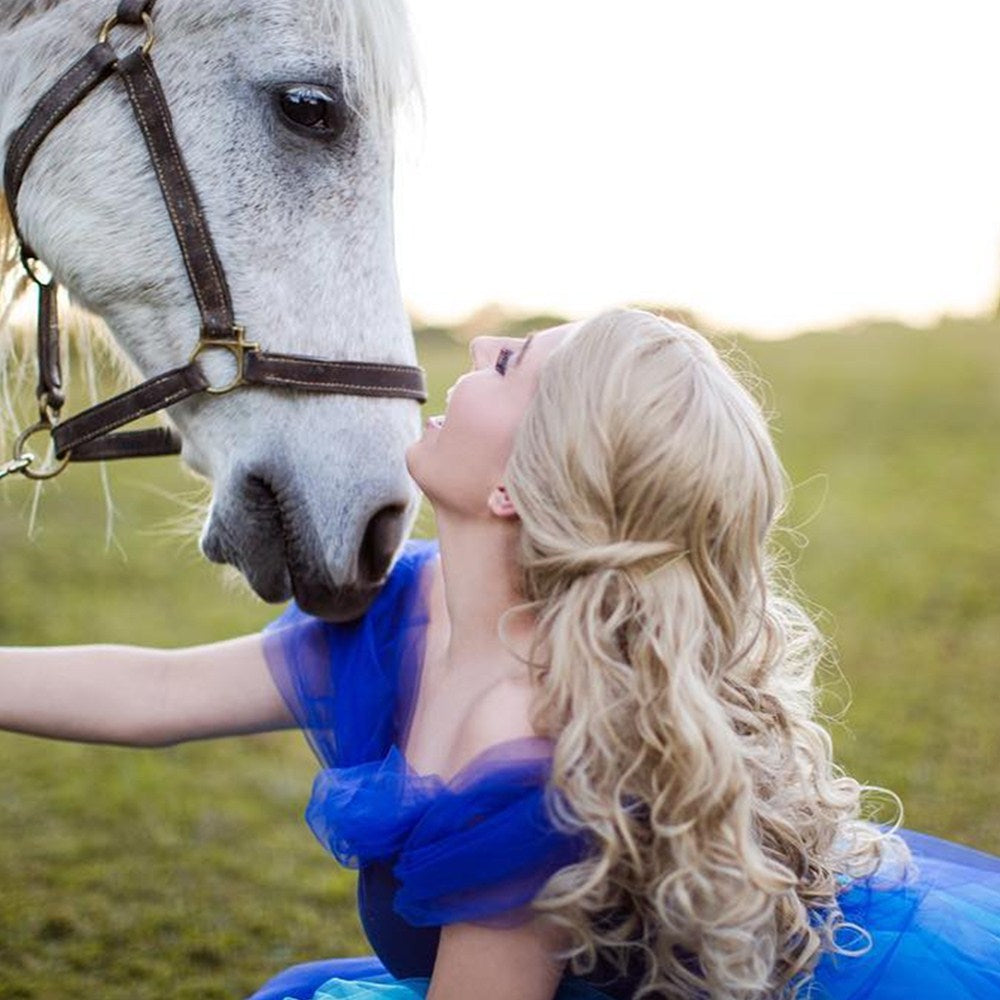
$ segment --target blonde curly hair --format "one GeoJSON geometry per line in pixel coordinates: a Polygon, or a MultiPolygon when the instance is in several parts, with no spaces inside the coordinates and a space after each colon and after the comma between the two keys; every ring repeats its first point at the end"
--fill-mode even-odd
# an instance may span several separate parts
{"type": "Polygon", "coordinates": [[[641,311],[618,310],[585,323],[548,358],[508,463],[506,487],[522,522],[518,555],[522,594],[537,623],[530,667],[537,691],[535,727],[556,743],[546,802],[554,824],[569,833],[585,832],[595,848],[585,860],[557,871],[532,904],[571,941],[561,955],[578,976],[593,970],[599,952],[623,973],[637,950],[644,956],[642,984],[635,995],[738,1000],[797,995],[824,949],[850,953],[834,937],[846,925],[836,897],[846,878],[868,875],[889,855],[905,861],[907,847],[893,831],[861,818],[864,787],[833,764],[830,735],[817,719],[815,672],[826,651],[826,641],[781,577],[772,530],[784,509],[787,480],[758,403],[703,336],[681,324],[641,311]]]}

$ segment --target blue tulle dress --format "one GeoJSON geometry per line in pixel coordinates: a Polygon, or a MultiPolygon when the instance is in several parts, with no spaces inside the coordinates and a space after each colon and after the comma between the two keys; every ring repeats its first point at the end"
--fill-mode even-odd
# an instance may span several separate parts
{"type": "MultiPolygon", "coordinates": [[[[427,614],[425,565],[437,554],[437,543],[410,541],[371,609],[357,622],[336,626],[307,616],[293,605],[265,631],[265,652],[276,683],[322,763],[305,816],[315,835],[342,865],[358,869],[358,903],[361,922],[375,955],[308,962],[282,971],[253,995],[252,1000],[408,1000],[426,996],[442,925],[463,921],[498,927],[514,926],[530,918],[529,902],[553,872],[583,856],[584,842],[556,831],[547,820],[542,795],[553,747],[547,739],[523,738],[502,743],[479,755],[446,784],[436,775],[417,775],[403,756],[419,683],[427,614]]],[[[1000,1000],[1000,858],[921,834],[901,830],[917,863],[902,882],[877,875],[845,887],[841,902],[846,918],[868,929],[873,945],[863,957],[823,956],[808,996],[814,1000],[1000,1000]]],[[[624,1000],[632,996],[642,970],[631,968],[626,978],[604,962],[583,978],[565,974],[555,1000],[624,1000]]]]}

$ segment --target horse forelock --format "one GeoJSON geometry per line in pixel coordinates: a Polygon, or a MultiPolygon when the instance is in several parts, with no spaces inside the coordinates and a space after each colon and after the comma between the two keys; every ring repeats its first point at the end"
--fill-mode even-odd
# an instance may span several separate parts
{"type": "Polygon", "coordinates": [[[396,110],[419,88],[413,41],[406,9],[402,0],[311,0],[296,6],[312,8],[312,30],[332,44],[336,58],[344,69],[349,98],[357,110],[370,117],[384,128],[390,127],[396,110]]]}

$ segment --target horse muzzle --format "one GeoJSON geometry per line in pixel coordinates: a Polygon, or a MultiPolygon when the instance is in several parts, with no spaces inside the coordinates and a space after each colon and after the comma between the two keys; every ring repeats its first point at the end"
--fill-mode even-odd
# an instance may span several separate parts
{"type": "Polygon", "coordinates": [[[322,517],[320,504],[305,502],[311,491],[278,475],[255,470],[231,478],[230,487],[216,496],[201,538],[202,552],[211,561],[236,567],[261,599],[274,604],[294,597],[300,608],[308,614],[333,622],[353,621],[365,612],[384,583],[394,557],[407,534],[416,499],[400,488],[396,492],[362,487],[361,496],[381,498],[338,512],[331,500],[328,516],[322,517]],[[333,524],[342,524],[353,520],[353,529],[330,530],[333,524]],[[351,508],[350,518],[343,516],[351,508]]]}

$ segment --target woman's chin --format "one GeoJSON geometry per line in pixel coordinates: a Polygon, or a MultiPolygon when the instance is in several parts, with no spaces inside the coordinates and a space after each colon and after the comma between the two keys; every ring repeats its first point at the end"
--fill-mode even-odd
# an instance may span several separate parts
{"type": "Polygon", "coordinates": [[[410,476],[419,487],[419,481],[414,471],[414,464],[415,453],[419,452],[420,446],[423,440],[422,438],[406,447],[404,454],[404,461],[407,471],[410,476]]]}
{"type": "Polygon", "coordinates": [[[425,435],[407,447],[404,454],[404,461],[408,474],[420,492],[426,496],[427,492],[426,487],[427,483],[426,468],[428,456],[423,454],[426,444],[425,435]]]}

